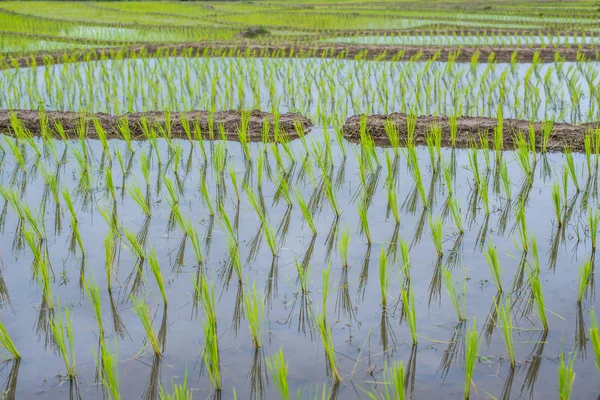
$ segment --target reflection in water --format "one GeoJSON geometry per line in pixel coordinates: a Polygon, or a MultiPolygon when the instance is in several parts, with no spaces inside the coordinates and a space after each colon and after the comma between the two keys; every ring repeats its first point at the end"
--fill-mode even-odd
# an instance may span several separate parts
{"type": "Polygon", "coordinates": [[[10,368],[8,373],[2,394],[2,400],[15,400],[19,369],[21,360],[19,359],[14,359],[12,360],[3,362],[0,368],[0,372],[4,371],[8,368],[10,368]]]}
{"type": "Polygon", "coordinates": [[[251,366],[246,379],[249,380],[250,390],[250,399],[260,400],[265,399],[265,389],[269,382],[267,371],[265,367],[265,360],[262,348],[254,348],[253,357],[251,366]]]}
{"type": "Polygon", "coordinates": [[[466,325],[464,321],[461,321],[452,328],[452,334],[448,346],[444,352],[439,365],[438,370],[443,381],[448,374],[453,363],[454,363],[458,360],[460,364],[465,358],[465,333],[466,325]]]}

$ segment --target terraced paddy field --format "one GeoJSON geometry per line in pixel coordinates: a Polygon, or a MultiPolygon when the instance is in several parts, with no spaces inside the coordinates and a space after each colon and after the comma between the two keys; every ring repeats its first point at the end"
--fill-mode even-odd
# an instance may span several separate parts
{"type": "Polygon", "coordinates": [[[4,398],[291,399],[597,398],[600,393],[600,334],[596,320],[596,246],[600,216],[598,186],[600,150],[600,4],[587,1],[396,2],[307,0],[292,2],[0,2],[0,374],[4,398]]]}

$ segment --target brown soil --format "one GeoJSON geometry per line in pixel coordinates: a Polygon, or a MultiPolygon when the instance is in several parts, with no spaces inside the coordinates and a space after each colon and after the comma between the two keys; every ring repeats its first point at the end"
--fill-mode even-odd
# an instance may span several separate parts
{"type": "MultiPolygon", "coordinates": [[[[92,114],[86,114],[71,112],[54,112],[46,112],[50,128],[54,127],[56,122],[60,123],[68,136],[74,138],[78,137],[78,128],[84,120],[86,128],[86,137],[94,139],[98,137],[93,121],[97,119],[107,133],[108,139],[117,139],[122,138],[118,125],[118,121],[126,119],[129,124],[132,139],[144,139],[141,122],[145,119],[149,126],[165,126],[165,114],[161,112],[154,112],[132,113],[119,116],[114,116],[102,113],[92,114]]],[[[199,125],[203,138],[210,138],[209,127],[211,113],[204,111],[193,111],[182,113],[171,113],[171,137],[178,138],[188,138],[181,124],[181,115],[185,115],[190,124],[193,133],[195,122],[199,125]]],[[[34,135],[40,135],[40,115],[37,111],[27,110],[0,110],[0,132],[6,134],[13,135],[14,131],[10,121],[10,114],[14,113],[22,124],[34,135]]],[[[219,125],[223,125],[227,140],[238,140],[238,131],[241,125],[242,115],[240,111],[229,110],[231,111],[218,111],[212,114],[214,135],[215,139],[220,137],[219,125]]],[[[260,141],[262,137],[263,121],[268,118],[270,124],[270,139],[274,138],[273,123],[274,119],[273,115],[262,111],[254,110],[250,112],[248,139],[252,141],[260,141]]],[[[290,138],[296,138],[297,134],[293,124],[300,123],[306,133],[312,125],[311,121],[304,116],[294,113],[286,113],[279,116],[279,128],[290,138]]],[[[53,129],[53,134],[58,135],[53,129]]]]}
{"type": "MultiPolygon", "coordinates": [[[[577,151],[584,151],[584,136],[589,130],[600,127],[600,121],[588,124],[578,125],[555,123],[548,143],[547,149],[551,151],[563,151],[567,148],[577,151]]],[[[494,131],[498,120],[490,118],[460,117],[457,120],[457,130],[456,147],[464,148],[471,147],[473,142],[479,143],[481,134],[488,136],[490,147],[493,147],[494,131]]],[[[400,112],[387,115],[373,115],[367,117],[367,131],[378,145],[389,145],[390,143],[384,128],[385,121],[390,120],[397,126],[400,138],[400,143],[405,143],[407,138],[406,115],[400,112]]],[[[415,145],[426,145],[426,135],[433,123],[442,127],[442,146],[447,147],[451,145],[450,136],[450,125],[448,117],[418,116],[414,136],[415,145]]],[[[514,149],[514,133],[522,132],[526,139],[528,138],[530,122],[525,120],[503,119],[503,127],[504,149],[514,149]]],[[[343,135],[348,139],[354,141],[360,140],[360,116],[353,116],[347,120],[343,128],[343,135]]],[[[542,141],[542,123],[538,122],[534,124],[538,149],[542,141]]]]}
{"type": "Polygon", "coordinates": [[[577,61],[578,57],[588,60],[600,60],[600,46],[567,47],[563,46],[551,47],[533,47],[521,46],[497,47],[481,46],[475,47],[384,45],[333,44],[317,43],[279,43],[273,44],[242,42],[208,42],[206,43],[166,44],[138,45],[118,48],[78,49],[34,53],[29,55],[6,55],[4,60],[0,59],[0,69],[15,68],[15,63],[22,67],[27,67],[33,64],[53,63],[85,61],[100,59],[166,56],[209,57],[237,56],[244,57],[307,57],[349,59],[406,60],[418,55],[422,61],[435,57],[440,61],[447,60],[450,55],[458,62],[469,62],[475,52],[479,52],[479,60],[485,62],[493,52],[496,62],[510,62],[512,55],[516,52],[518,62],[530,62],[537,51],[540,61],[553,62],[557,53],[566,61],[577,61]]]}

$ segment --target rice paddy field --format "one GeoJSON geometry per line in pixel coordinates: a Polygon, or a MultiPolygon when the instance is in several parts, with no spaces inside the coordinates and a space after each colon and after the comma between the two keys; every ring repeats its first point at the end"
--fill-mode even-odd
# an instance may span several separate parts
{"type": "Polygon", "coordinates": [[[599,226],[600,92],[600,3],[591,1],[409,1],[267,0],[234,2],[0,2],[0,385],[3,399],[460,399],[596,399],[600,394],[600,340],[595,293],[597,235],[599,226]]]}

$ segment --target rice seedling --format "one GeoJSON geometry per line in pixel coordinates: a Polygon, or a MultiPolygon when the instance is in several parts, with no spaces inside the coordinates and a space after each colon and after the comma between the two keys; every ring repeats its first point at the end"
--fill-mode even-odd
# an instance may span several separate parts
{"type": "Polygon", "coordinates": [[[382,380],[383,389],[382,394],[376,391],[372,392],[359,388],[372,400],[382,399],[393,400],[403,400],[407,397],[405,395],[406,387],[405,383],[406,369],[404,363],[401,361],[393,361],[391,364],[386,360],[383,370],[383,382],[382,380]]]}
{"type": "Polygon", "coordinates": [[[205,341],[202,352],[202,357],[204,364],[208,371],[210,381],[214,390],[218,391],[222,391],[222,384],[220,366],[220,359],[216,313],[216,304],[214,288],[214,284],[209,284],[205,276],[203,274],[200,278],[200,282],[196,282],[196,290],[200,295],[201,303],[204,311],[205,317],[203,321],[203,328],[205,336],[205,341]]]}
{"type": "Polygon", "coordinates": [[[579,268],[578,277],[578,303],[581,303],[585,295],[590,284],[590,281],[592,269],[592,265],[590,261],[586,260],[583,266],[579,268]]]}
{"type": "Polygon", "coordinates": [[[161,269],[156,252],[153,248],[148,257],[148,264],[152,273],[154,276],[160,291],[163,301],[166,306],[167,300],[165,287],[164,280],[162,274],[161,269]]]}
{"type": "Polygon", "coordinates": [[[348,260],[348,254],[350,239],[350,232],[348,228],[341,231],[339,238],[339,250],[340,256],[342,263],[342,268],[348,268],[349,265],[348,260]]]}
{"type": "Polygon", "coordinates": [[[105,391],[105,393],[110,400],[117,400],[121,399],[119,365],[118,346],[118,340],[115,337],[114,344],[114,353],[112,353],[104,341],[101,342],[100,351],[98,355],[94,353],[96,366],[101,373],[101,381],[105,391]]]}
{"type": "Polygon", "coordinates": [[[269,357],[266,358],[266,362],[272,379],[280,399],[285,400],[290,400],[290,392],[288,380],[288,366],[284,357],[283,350],[281,349],[269,357]]]}
{"type": "Polygon", "coordinates": [[[294,192],[297,201],[303,216],[304,216],[304,219],[310,228],[313,235],[316,235],[317,233],[312,214],[300,190],[296,189],[294,192]]]}
{"type": "Polygon", "coordinates": [[[456,197],[452,197],[448,203],[450,212],[457,228],[459,230],[459,234],[463,235],[464,231],[463,221],[461,213],[460,201],[456,197]]]}
{"type": "Polygon", "coordinates": [[[590,320],[589,338],[592,344],[594,352],[595,359],[595,363],[598,370],[600,373],[600,332],[594,310],[593,308],[589,310],[590,320]]]}
{"type": "MultiPolygon", "coordinates": [[[[188,389],[187,380],[187,367],[186,370],[182,385],[173,383],[171,393],[166,392],[161,384],[160,390],[159,397],[160,400],[192,400],[193,397],[192,390],[188,389]]],[[[234,390],[234,399],[235,397],[235,388],[234,390]]]]}
{"type": "Polygon", "coordinates": [[[145,300],[146,299],[139,299],[132,295],[131,300],[133,304],[133,308],[135,313],[139,318],[146,333],[146,337],[154,352],[157,356],[161,356],[163,351],[162,347],[158,338],[157,332],[155,330],[153,326],[152,319],[149,308],[145,300]]]}
{"type": "Polygon", "coordinates": [[[20,359],[21,355],[14,344],[2,322],[0,320],[0,346],[1,346],[10,353],[11,357],[15,359],[20,359]]]}
{"type": "Polygon", "coordinates": [[[552,198],[554,207],[555,215],[557,219],[557,224],[559,227],[562,226],[562,221],[561,214],[562,216],[561,194],[560,185],[556,182],[552,187],[552,198]]]}
{"type": "Polygon", "coordinates": [[[389,273],[387,267],[387,258],[384,247],[382,245],[379,260],[379,280],[380,284],[381,296],[382,307],[386,308],[387,304],[387,298],[390,279],[389,273]]]}
{"type": "Polygon", "coordinates": [[[474,317],[472,327],[469,328],[466,334],[465,339],[465,374],[464,397],[467,400],[470,396],[471,385],[474,383],[472,378],[476,359],[478,357],[479,345],[479,335],[477,331],[476,324],[476,320],[474,317]]]}
{"type": "Polygon", "coordinates": [[[368,213],[368,208],[364,201],[357,202],[357,206],[360,223],[361,232],[365,235],[368,244],[372,244],[372,240],[369,226],[368,213]]]}
{"type": "Polygon", "coordinates": [[[439,259],[443,257],[443,250],[442,246],[443,236],[443,222],[442,218],[434,219],[430,217],[429,221],[430,229],[430,233],[439,259]]]}
{"type": "Polygon", "coordinates": [[[465,298],[464,295],[466,292],[466,281],[464,282],[463,287],[463,291],[461,296],[459,296],[456,290],[455,285],[452,278],[452,275],[449,269],[444,267],[443,270],[443,281],[447,292],[451,300],[453,306],[457,314],[459,321],[463,321],[466,320],[465,314],[466,310],[465,298]]]}
{"type": "Polygon", "coordinates": [[[59,301],[56,310],[50,322],[50,326],[56,345],[65,365],[69,379],[74,379],[76,375],[76,370],[75,355],[74,351],[75,345],[72,323],[72,318],[68,306],[64,311],[64,320],[59,301]]]}
{"type": "Polygon", "coordinates": [[[101,305],[100,291],[98,286],[95,282],[88,278],[85,282],[85,290],[87,294],[88,299],[94,311],[95,319],[99,329],[99,333],[100,337],[104,337],[104,332],[102,320],[101,305]]]}
{"type": "Polygon", "coordinates": [[[257,294],[256,283],[254,282],[250,291],[245,293],[243,298],[244,304],[244,312],[248,321],[249,327],[253,340],[253,344],[255,348],[260,348],[262,345],[264,314],[264,299],[257,294]]]}
{"type": "Polygon", "coordinates": [[[416,330],[416,307],[415,303],[413,290],[410,290],[410,295],[407,290],[403,288],[401,294],[402,301],[404,305],[404,309],[406,314],[406,318],[408,322],[411,335],[413,345],[417,345],[418,341],[416,330]]]}
{"type": "Polygon", "coordinates": [[[569,175],[578,193],[580,191],[580,187],[577,174],[577,171],[571,150],[567,148],[564,153],[565,155],[566,167],[569,175]]]}
{"type": "Polygon", "coordinates": [[[147,197],[143,194],[141,189],[138,184],[134,184],[127,188],[127,190],[131,197],[138,206],[144,213],[148,217],[152,215],[151,208],[147,201],[147,197]]]}
{"type": "Polygon", "coordinates": [[[532,268],[529,272],[528,270],[529,285],[531,289],[533,298],[535,303],[538,316],[541,319],[544,331],[548,331],[548,325],[546,316],[544,296],[541,284],[539,277],[539,269],[532,268]]]}
{"type": "Polygon", "coordinates": [[[575,377],[574,367],[575,357],[571,358],[567,364],[565,361],[565,356],[564,352],[559,355],[560,360],[558,370],[559,400],[567,400],[571,397],[571,393],[575,377]]]}
{"type": "Polygon", "coordinates": [[[341,376],[337,366],[337,362],[331,329],[327,323],[326,318],[324,314],[316,316],[316,321],[317,329],[321,337],[325,351],[327,359],[327,364],[328,370],[335,384],[341,382],[341,376]]]}
{"type": "Polygon", "coordinates": [[[498,292],[502,293],[503,291],[501,280],[501,268],[496,248],[495,248],[491,242],[488,245],[487,253],[486,251],[485,256],[492,275],[494,281],[498,289],[498,292]]]}
{"type": "Polygon", "coordinates": [[[515,368],[516,364],[515,352],[514,348],[513,331],[514,327],[511,312],[511,308],[510,299],[507,297],[503,305],[501,302],[499,306],[495,299],[494,299],[496,311],[496,316],[497,314],[499,320],[496,326],[501,330],[503,339],[508,353],[511,366],[511,368],[515,368]]]}
{"type": "Polygon", "coordinates": [[[598,224],[600,220],[600,213],[597,209],[593,210],[590,206],[588,214],[588,223],[590,239],[591,239],[592,252],[595,252],[597,243],[598,224]]]}

